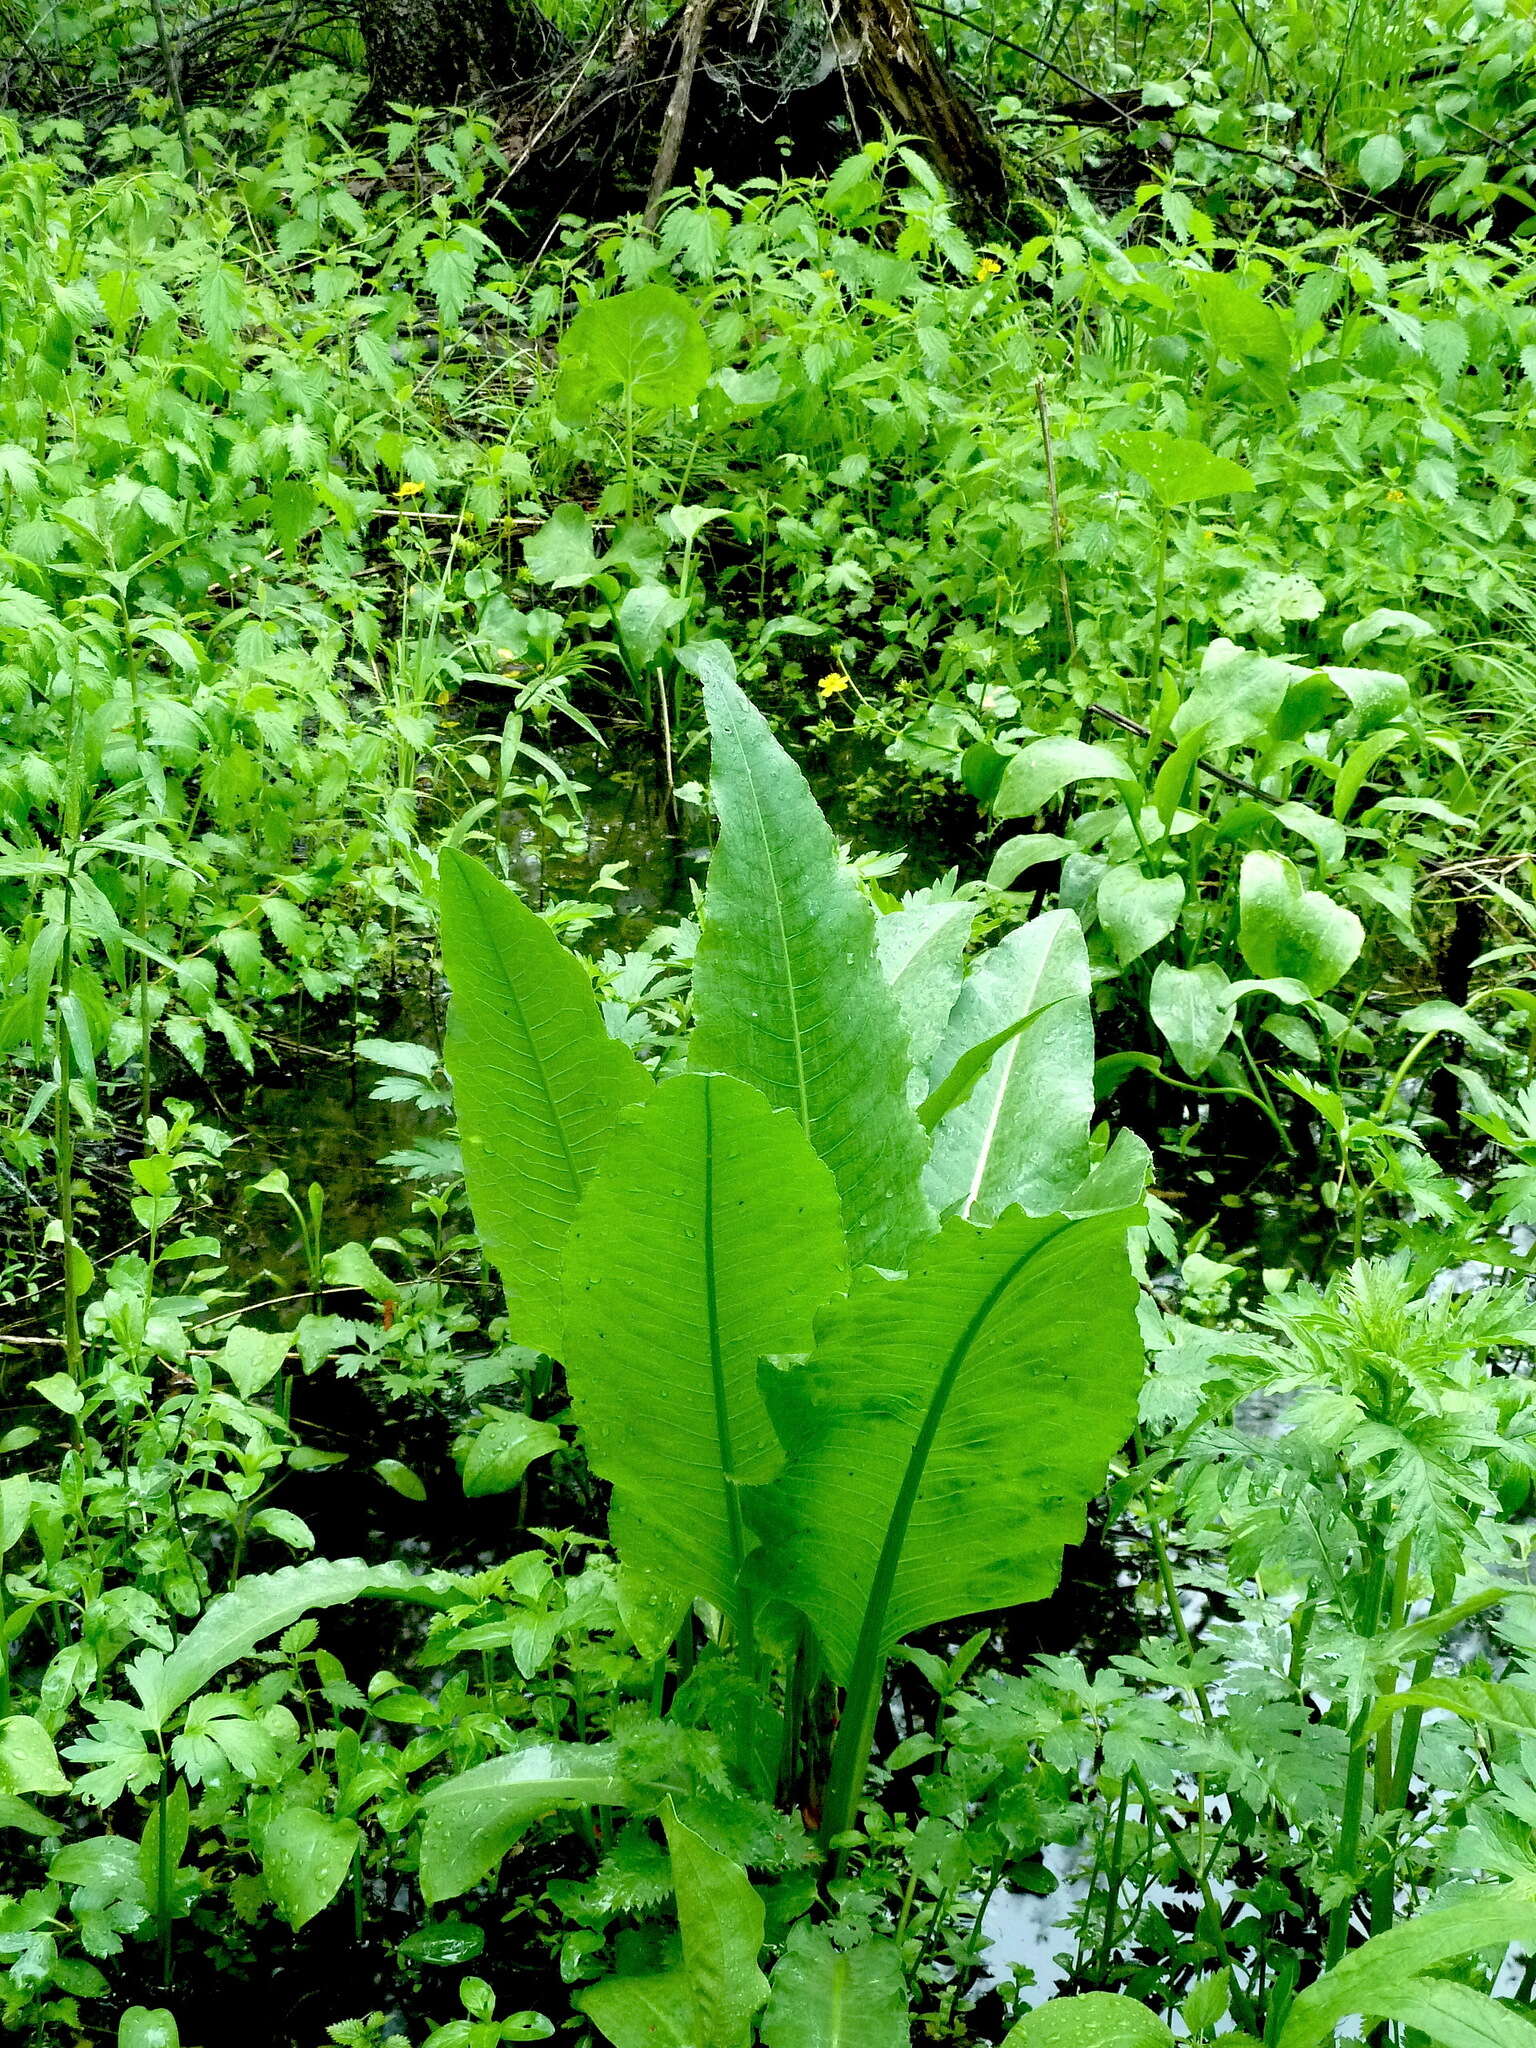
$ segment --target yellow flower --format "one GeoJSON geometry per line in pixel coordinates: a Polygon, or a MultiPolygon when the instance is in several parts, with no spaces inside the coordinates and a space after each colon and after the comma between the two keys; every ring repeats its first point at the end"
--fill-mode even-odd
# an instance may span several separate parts
{"type": "Polygon", "coordinates": [[[978,264],[976,272],[976,278],[978,282],[984,283],[1002,274],[1003,267],[1000,262],[990,257],[984,257],[978,264]]]}
{"type": "Polygon", "coordinates": [[[418,481],[406,481],[401,484],[394,493],[397,500],[402,500],[417,496],[423,493],[425,487],[423,483],[418,481]]]}
{"type": "Polygon", "coordinates": [[[1386,501],[1390,503],[1400,503],[1405,501],[1405,493],[1395,488],[1387,490],[1386,501]]]}
{"type": "Polygon", "coordinates": [[[828,267],[820,270],[820,275],[825,281],[836,282],[838,278],[838,274],[835,269],[828,267]]]}
{"type": "Polygon", "coordinates": [[[505,664],[513,664],[519,659],[514,650],[505,647],[501,647],[496,650],[498,660],[505,664]]]}
{"type": "Polygon", "coordinates": [[[821,679],[817,686],[820,695],[826,700],[849,689],[851,680],[841,671],[835,670],[830,672],[821,679]]]}

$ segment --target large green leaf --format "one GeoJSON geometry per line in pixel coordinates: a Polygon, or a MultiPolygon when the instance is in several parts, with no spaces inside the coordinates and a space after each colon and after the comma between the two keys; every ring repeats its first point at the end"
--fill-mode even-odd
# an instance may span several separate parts
{"type": "Polygon", "coordinates": [[[1094,1993],[1052,1999],[1024,2016],[1006,2037],[1003,2048],[1173,2048],[1174,2037],[1166,2024],[1138,2001],[1121,1994],[1094,1993]]]}
{"type": "Polygon", "coordinates": [[[558,1355],[562,1345],[560,1266],[565,1237],[584,1186],[608,1141],[617,1109],[649,1092],[650,1079],[629,1051],[606,1034],[587,973],[547,926],[481,864],[451,848],[439,858],[443,959],[452,994],[445,1058],[455,1093],[468,1191],[483,1243],[505,1286],[515,1339],[558,1355]]]}
{"type": "Polygon", "coordinates": [[[1360,2004],[1360,2018],[1395,2021],[1414,2031],[1411,2038],[1425,2038],[1436,2048],[1530,2048],[1532,2025],[1526,2012],[1507,2008],[1483,1990],[1441,1979],[1411,1977],[1375,1988],[1360,2004]]]}
{"type": "Polygon", "coordinates": [[[1038,1214],[1055,1210],[1088,1171],[1088,1137],[1093,1115],[1093,1032],[1087,950],[1075,914],[1059,909],[1009,933],[974,966],[961,991],[931,1071],[937,1088],[966,1052],[1023,1018],[1042,1011],[1035,1022],[1003,1044],[965,1101],[945,1115],[935,1131],[926,1187],[934,1206],[983,1221],[1016,1203],[1038,1214]]]}
{"type": "Polygon", "coordinates": [[[772,1976],[770,2000],[760,2028],[765,2048],[910,2048],[908,2002],[898,1948],[889,1941],[871,1940],[845,1950],[835,1946],[828,1928],[797,1922],[772,1976]]]}
{"type": "Polygon", "coordinates": [[[686,1977],[682,1968],[614,1975],[576,1994],[575,2003],[613,2048],[699,2048],[696,2020],[686,1977]]]}
{"type": "Polygon", "coordinates": [[[1293,864],[1279,853],[1262,851],[1245,854],[1240,873],[1239,947],[1253,975],[1265,979],[1288,977],[1300,980],[1315,997],[1330,990],[1353,965],[1363,946],[1364,930],[1357,916],[1323,892],[1306,888],[1293,864]]]}
{"type": "MultiPolygon", "coordinates": [[[[1324,2048],[1341,2022],[1355,2016],[1410,2017],[1385,2007],[1399,2002],[1410,1980],[1457,1960],[1517,1943],[1536,1951],[1536,1901],[1513,1888],[1488,1885],[1447,1906],[1420,1915],[1370,1939],[1298,1995],[1290,2010],[1276,2048],[1324,2048]]],[[[1490,2028],[1485,2036],[1489,2048],[1501,2038],[1490,2028]]],[[[1450,2043],[1450,2037],[1434,2031],[1433,2038],[1450,2043]]]]}
{"type": "Polygon", "coordinates": [[[1043,811],[1065,788],[1079,781],[1108,781],[1134,788],[1138,780],[1135,769],[1114,749],[1067,735],[1053,735],[1032,741],[1009,759],[991,809],[997,819],[1032,816],[1043,811]]]}
{"type": "Polygon", "coordinates": [[[880,965],[894,992],[907,1030],[912,1065],[908,1096],[917,1104],[927,1092],[927,1071],[940,1042],[961,985],[964,953],[976,915],[973,903],[941,902],[907,906],[879,917],[875,928],[880,965]]]}
{"type": "Polygon", "coordinates": [[[566,1362],[569,1387],[592,1465],[613,1487],[613,1534],[626,1570],[649,1580],[672,1617],[697,1596],[737,1618],[739,1573],[751,1540],[743,1524],[740,1489],[773,1478],[782,1458],[758,1384],[759,1358],[809,1350],[813,1313],[847,1282],[836,1186],[795,1119],[740,1082],[720,1075],[685,1075],[664,1082],[645,1104],[626,1113],[576,1215],[566,1252],[566,1362]]]}
{"type": "Polygon", "coordinates": [[[1166,508],[1255,490],[1254,478],[1243,466],[1208,448],[1203,442],[1171,435],[1161,431],[1125,431],[1104,435],[1104,445],[1122,464],[1145,481],[1155,498],[1166,508]]]}
{"type": "Polygon", "coordinates": [[[750,2048],[753,2018],[769,1992],[757,1961],[764,1937],[764,1908],[741,1867],[704,1840],[678,1813],[670,1799],[663,1810],[681,1938],[681,1965],[661,1972],[611,1978],[578,1995],[577,2004],[616,2048],[750,2048]]]}
{"type": "Polygon", "coordinates": [[[1500,1681],[1488,1681],[1462,1676],[1431,1677],[1407,1688],[1380,1696],[1370,1715],[1366,1732],[1375,1730],[1395,1712],[1411,1709],[1449,1711],[1478,1726],[1513,1733],[1526,1740],[1536,1735],[1536,1690],[1500,1681]]]}
{"type": "Polygon", "coordinates": [[[729,1073],[757,1088],[774,1107],[791,1110],[836,1178],[852,1260],[898,1266],[933,1223],[919,1185],[928,1143],[906,1096],[911,1066],[906,1028],[877,960],[874,911],[839,860],[835,842],[800,771],[779,746],[759,713],[732,682],[712,677],[704,691],[713,745],[713,790],[721,828],[709,875],[693,985],[697,1022],[688,1057],[692,1070],[729,1073]]]}
{"type": "Polygon", "coordinates": [[[582,1806],[624,1804],[628,1790],[617,1774],[617,1754],[610,1746],[533,1742],[430,1787],[424,1797],[425,1822],[420,1863],[420,1881],[424,1899],[432,1905],[468,1891],[490,1873],[530,1825],[551,1812],[582,1806]]]}
{"type": "Polygon", "coordinates": [[[260,1642],[316,1609],[350,1603],[364,1596],[392,1597],[437,1606],[445,1605],[455,1583],[447,1574],[416,1574],[398,1563],[370,1565],[359,1559],[317,1560],[246,1578],[211,1602],[197,1623],[168,1656],[152,1650],[139,1652],[128,1668],[131,1679],[155,1725],[163,1728],[168,1718],[226,1668],[249,1655],[260,1642]]]}
{"type": "Polygon", "coordinates": [[[559,341],[561,369],[555,401],[561,418],[581,423],[600,405],[627,405],[642,413],[693,404],[710,376],[711,359],[708,341],[696,311],[680,293],[653,282],[586,305],[573,318],[559,341]]]}
{"type": "Polygon", "coordinates": [[[766,1382],[789,1462],[781,1477],[755,1497],[750,1510],[766,1536],[765,1577],[808,1614],[838,1680],[847,1683],[857,1655],[883,1656],[908,1630],[973,1612],[1040,1598],[1057,1583],[1062,1548],[1082,1534],[1085,1503],[1102,1484],[1107,1462],[1132,1429],[1142,1361],[1125,1235],[1134,1211],[1076,1219],[1027,1217],[1015,1209],[986,1230],[952,1218],[901,1280],[868,1273],[819,1316],[812,1361],[766,1382]]]}

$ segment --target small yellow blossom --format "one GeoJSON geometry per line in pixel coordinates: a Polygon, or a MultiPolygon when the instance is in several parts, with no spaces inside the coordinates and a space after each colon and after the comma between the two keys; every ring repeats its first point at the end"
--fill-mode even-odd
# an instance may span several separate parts
{"type": "Polygon", "coordinates": [[[836,282],[838,278],[838,274],[836,270],[827,266],[820,271],[820,276],[825,280],[831,282],[836,282]]]}
{"type": "Polygon", "coordinates": [[[977,266],[976,277],[978,282],[985,283],[1002,274],[1003,267],[1001,263],[990,257],[983,257],[977,266]]]}
{"type": "Polygon", "coordinates": [[[1214,540],[1217,536],[1217,530],[1213,527],[1207,527],[1203,529],[1204,533],[1204,537],[1208,540],[1214,540]]]}
{"type": "Polygon", "coordinates": [[[851,680],[839,670],[833,670],[823,677],[817,685],[821,697],[826,700],[849,689],[851,680]]]}
{"type": "Polygon", "coordinates": [[[425,486],[421,481],[405,481],[397,488],[394,494],[397,500],[402,500],[414,497],[423,493],[425,486]]]}
{"type": "Polygon", "coordinates": [[[1397,489],[1389,489],[1386,494],[1386,501],[1390,503],[1400,503],[1405,501],[1405,493],[1397,489]]]}
{"type": "Polygon", "coordinates": [[[514,650],[504,647],[499,647],[496,651],[497,659],[505,664],[513,664],[519,659],[514,650]]]}

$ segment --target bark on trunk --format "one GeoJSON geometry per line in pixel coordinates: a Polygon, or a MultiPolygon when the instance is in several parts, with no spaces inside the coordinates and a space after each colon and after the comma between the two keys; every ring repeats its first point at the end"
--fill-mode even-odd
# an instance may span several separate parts
{"type": "Polygon", "coordinates": [[[537,76],[566,54],[564,39],[529,0],[361,0],[358,17],[374,96],[381,101],[423,106],[450,104],[517,86],[537,76]]]}
{"type": "Polygon", "coordinates": [[[1008,207],[1008,182],[1001,150],[974,105],[942,65],[912,0],[846,0],[848,21],[859,44],[855,64],[866,91],[897,128],[919,139],[934,167],[964,208],[982,215],[1003,215],[1008,207]]]}

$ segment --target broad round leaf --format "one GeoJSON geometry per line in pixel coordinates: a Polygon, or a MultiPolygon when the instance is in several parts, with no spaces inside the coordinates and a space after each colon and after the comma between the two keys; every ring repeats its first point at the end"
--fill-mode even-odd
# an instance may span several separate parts
{"type": "Polygon", "coordinates": [[[684,297],[668,287],[653,283],[588,304],[572,319],[559,344],[561,366],[555,402],[562,418],[580,423],[600,406],[623,405],[644,413],[691,405],[698,398],[712,370],[709,345],[697,313],[684,297]]]}
{"type": "Polygon", "coordinates": [[[1321,891],[1306,889],[1292,862],[1277,853],[1258,851],[1245,855],[1240,876],[1240,950],[1252,973],[1261,978],[1295,978],[1314,996],[1322,996],[1340,980],[1361,953],[1365,931],[1356,915],[1321,891]]]}

